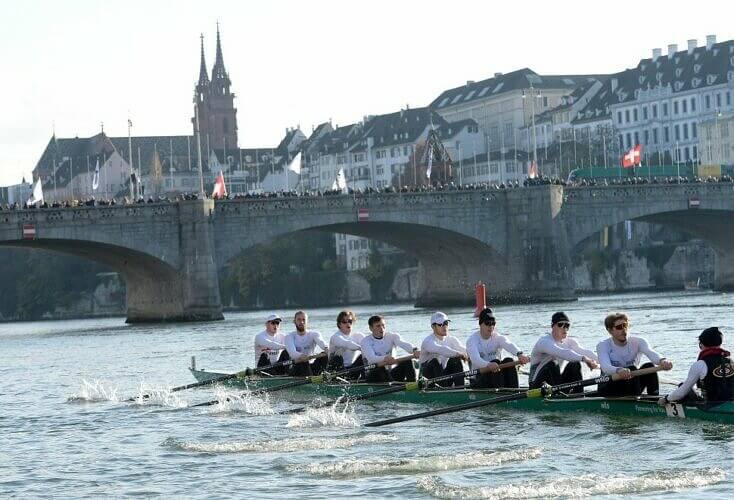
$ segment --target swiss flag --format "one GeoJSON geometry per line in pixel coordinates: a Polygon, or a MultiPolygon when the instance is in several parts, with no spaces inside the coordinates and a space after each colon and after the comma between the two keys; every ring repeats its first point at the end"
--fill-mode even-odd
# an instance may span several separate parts
{"type": "Polygon", "coordinates": [[[212,195],[213,198],[223,198],[227,196],[227,192],[222,171],[220,171],[216,178],[212,195]]]}
{"type": "Polygon", "coordinates": [[[642,145],[637,144],[626,153],[622,156],[622,164],[623,168],[632,168],[636,166],[641,164],[642,145]]]}

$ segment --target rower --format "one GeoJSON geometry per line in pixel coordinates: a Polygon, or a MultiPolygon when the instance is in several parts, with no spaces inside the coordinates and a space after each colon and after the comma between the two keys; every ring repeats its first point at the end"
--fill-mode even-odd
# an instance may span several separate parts
{"type": "MultiPolygon", "coordinates": [[[[336,320],[337,326],[337,330],[331,337],[329,343],[329,350],[330,356],[328,366],[328,370],[332,372],[341,371],[352,367],[363,366],[363,358],[361,354],[361,347],[360,343],[364,338],[364,334],[351,332],[356,321],[356,316],[350,309],[339,312],[336,320]]],[[[344,376],[345,378],[356,379],[361,375],[360,370],[344,376]]]]}
{"type": "Polygon", "coordinates": [[[517,388],[519,385],[516,367],[499,368],[499,364],[514,361],[511,357],[502,358],[502,351],[504,350],[517,357],[520,364],[527,364],[531,359],[522,353],[519,348],[506,337],[495,332],[496,320],[490,308],[484,308],[480,313],[478,318],[479,328],[466,340],[466,350],[470,360],[471,369],[478,369],[489,367],[490,372],[477,375],[472,381],[472,387],[479,388],[517,388]]]}
{"type": "MultiPolygon", "coordinates": [[[[274,313],[267,316],[265,323],[265,330],[256,335],[254,341],[256,365],[259,368],[291,359],[285,347],[285,336],[279,332],[279,326],[282,320],[279,315],[274,313]]],[[[286,372],[286,368],[281,366],[265,371],[272,375],[284,375],[286,372]]]]}
{"type": "Polygon", "coordinates": [[[412,364],[412,360],[405,360],[394,366],[396,360],[393,356],[394,348],[399,347],[411,354],[417,360],[420,356],[420,350],[401,338],[399,334],[386,331],[386,321],[382,316],[374,315],[367,320],[371,335],[365,336],[361,343],[362,354],[367,364],[371,364],[384,362],[386,366],[376,367],[367,372],[366,381],[372,383],[396,381],[416,381],[415,369],[412,364]]]}
{"type": "MultiPolygon", "coordinates": [[[[463,361],[468,359],[466,351],[457,338],[449,335],[450,320],[444,312],[436,312],[430,317],[432,333],[427,336],[421,344],[420,369],[422,377],[429,379],[462,372],[464,371],[463,361]]],[[[439,385],[447,387],[453,386],[464,387],[464,375],[459,375],[439,385]]]]}
{"type": "Polygon", "coordinates": [[[697,361],[691,365],[686,380],[673,392],[658,400],[660,405],[683,400],[694,402],[720,402],[734,400],[734,366],[730,357],[730,352],[722,348],[723,336],[718,327],[711,327],[704,330],[698,337],[700,350],[697,361]],[[697,384],[701,391],[700,397],[693,389],[697,384]]]}
{"type": "Polygon", "coordinates": [[[325,369],[327,357],[319,357],[310,362],[306,361],[314,352],[316,346],[320,347],[322,351],[328,354],[328,348],[321,336],[320,332],[312,330],[308,330],[308,315],[303,311],[297,311],[294,316],[294,322],[296,330],[288,334],[285,339],[285,343],[286,349],[291,358],[296,362],[292,366],[289,373],[292,376],[310,376],[319,374],[325,369]]]}
{"type": "Polygon", "coordinates": [[[629,325],[629,317],[623,313],[612,313],[605,318],[604,323],[610,337],[599,343],[596,349],[602,373],[606,375],[619,374],[623,379],[598,385],[599,395],[606,397],[639,396],[644,390],[649,395],[659,395],[659,382],[657,372],[632,378],[631,372],[638,369],[647,368],[658,365],[664,370],[672,369],[672,363],[650,348],[646,340],[640,337],[628,335],[629,325]],[[651,361],[638,367],[642,353],[651,361]]]}
{"type": "MultiPolygon", "coordinates": [[[[567,336],[572,323],[564,312],[556,312],[552,317],[552,332],[543,336],[537,341],[531,352],[529,383],[529,388],[540,388],[545,382],[551,385],[582,380],[581,363],[585,363],[591,370],[598,368],[596,355],[591,351],[580,346],[575,339],[567,336]],[[565,360],[567,364],[561,372],[561,366],[565,360]]],[[[583,388],[576,388],[568,392],[575,393],[583,392],[583,388]]]]}

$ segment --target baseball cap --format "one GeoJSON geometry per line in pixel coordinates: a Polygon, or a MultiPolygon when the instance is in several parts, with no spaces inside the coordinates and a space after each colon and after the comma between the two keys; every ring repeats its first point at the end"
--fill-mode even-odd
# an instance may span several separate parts
{"type": "Polygon", "coordinates": [[[441,312],[436,312],[432,314],[431,319],[431,325],[436,324],[442,324],[446,322],[446,321],[450,321],[448,316],[445,313],[441,312]]]}
{"type": "Polygon", "coordinates": [[[479,314],[478,319],[479,323],[483,323],[489,320],[494,320],[495,318],[491,309],[492,308],[484,308],[479,314]]]}
{"type": "Polygon", "coordinates": [[[266,322],[278,320],[278,321],[282,321],[281,317],[278,314],[272,313],[268,315],[266,319],[266,322]]]}
{"type": "Polygon", "coordinates": [[[567,322],[571,323],[569,317],[563,312],[557,312],[552,315],[552,320],[551,324],[554,325],[560,322],[567,322]]]}

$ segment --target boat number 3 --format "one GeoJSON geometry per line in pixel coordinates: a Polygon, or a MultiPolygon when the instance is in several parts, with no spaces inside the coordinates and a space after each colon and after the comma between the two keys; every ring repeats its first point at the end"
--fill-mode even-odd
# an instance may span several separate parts
{"type": "Polygon", "coordinates": [[[666,412],[669,417],[680,418],[685,418],[685,413],[682,405],[675,403],[668,403],[666,406],[666,412]]]}

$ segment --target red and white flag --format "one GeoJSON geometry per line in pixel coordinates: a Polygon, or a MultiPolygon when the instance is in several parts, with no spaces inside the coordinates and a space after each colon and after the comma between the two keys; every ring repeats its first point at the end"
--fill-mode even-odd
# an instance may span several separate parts
{"type": "Polygon", "coordinates": [[[216,178],[212,195],[213,198],[223,198],[227,196],[227,192],[223,175],[223,173],[220,169],[220,172],[216,178]]]}
{"type": "Polygon", "coordinates": [[[637,144],[626,153],[622,156],[622,164],[623,168],[632,168],[641,164],[642,152],[642,146],[639,144],[637,144]]]}
{"type": "Polygon", "coordinates": [[[361,222],[367,222],[369,219],[369,212],[367,208],[359,208],[358,211],[358,221],[361,222]]]}

